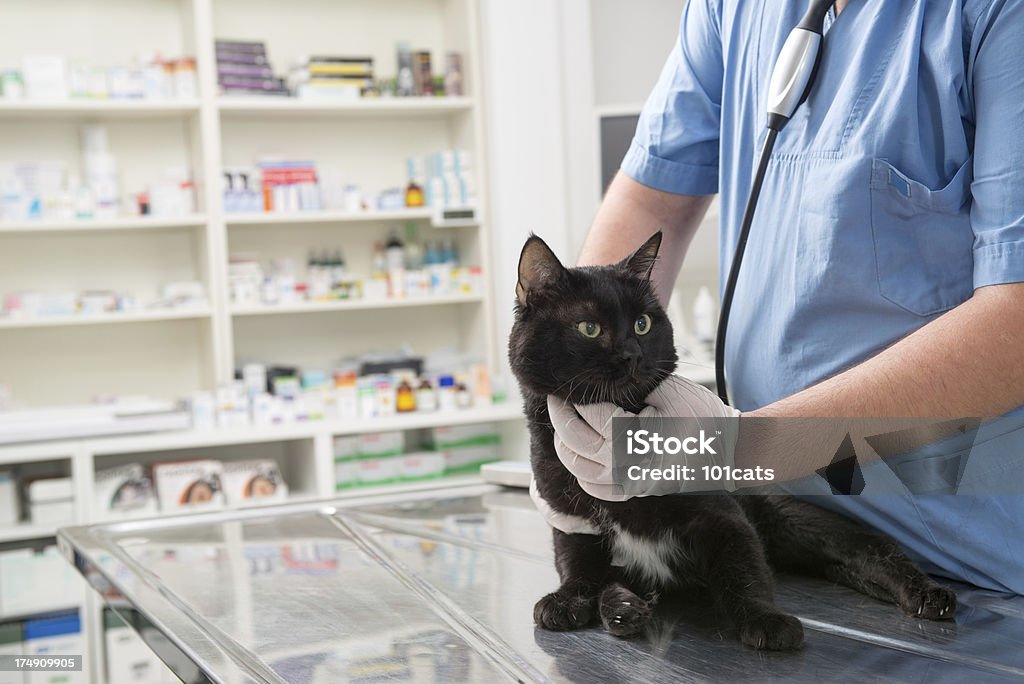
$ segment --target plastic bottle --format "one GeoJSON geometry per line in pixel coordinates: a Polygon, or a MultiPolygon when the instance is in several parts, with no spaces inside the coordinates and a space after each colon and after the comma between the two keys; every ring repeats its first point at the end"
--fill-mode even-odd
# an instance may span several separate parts
{"type": "Polygon", "coordinates": [[[331,261],[331,286],[332,290],[339,288],[345,278],[345,261],[340,249],[335,251],[331,261]]]}
{"type": "Polygon", "coordinates": [[[424,257],[424,266],[432,266],[440,262],[440,256],[434,242],[428,241],[426,244],[426,249],[424,257]]]}
{"type": "Polygon", "coordinates": [[[443,375],[439,377],[438,386],[438,404],[441,411],[455,412],[458,408],[458,403],[454,378],[450,375],[443,375]]]}
{"type": "Polygon", "coordinates": [[[371,266],[371,271],[373,275],[383,277],[387,271],[387,261],[383,244],[379,241],[374,243],[374,248],[371,266]]]}
{"type": "Polygon", "coordinates": [[[410,412],[416,410],[417,407],[416,396],[412,386],[408,380],[403,379],[399,384],[396,391],[396,408],[397,412],[410,412]]]}
{"type": "Polygon", "coordinates": [[[388,271],[404,269],[405,253],[404,246],[397,234],[397,231],[392,230],[386,244],[386,259],[388,271]]]}
{"type": "Polygon", "coordinates": [[[428,380],[424,378],[420,383],[416,391],[416,402],[418,410],[423,411],[434,411],[438,409],[437,397],[432,386],[428,380]]]}
{"type": "Polygon", "coordinates": [[[417,239],[417,231],[415,223],[409,222],[406,226],[405,259],[405,265],[408,270],[418,270],[423,268],[424,264],[424,251],[422,246],[417,239]]]}
{"type": "Polygon", "coordinates": [[[445,244],[443,250],[443,262],[453,268],[458,267],[459,263],[459,255],[457,246],[454,239],[450,238],[445,244]]]}
{"type": "Polygon", "coordinates": [[[710,345],[714,342],[715,334],[715,302],[707,286],[701,286],[694,302],[693,310],[695,335],[700,342],[706,345],[710,345]]]}

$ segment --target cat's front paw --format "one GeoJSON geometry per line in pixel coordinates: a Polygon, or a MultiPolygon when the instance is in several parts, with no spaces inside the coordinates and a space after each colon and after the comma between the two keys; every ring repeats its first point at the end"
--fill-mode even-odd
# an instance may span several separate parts
{"type": "Polygon", "coordinates": [[[907,615],[923,619],[934,620],[953,620],[957,605],[956,593],[947,588],[934,584],[930,584],[919,590],[910,592],[900,603],[901,607],[907,615]]]}
{"type": "Polygon", "coordinates": [[[584,628],[596,622],[597,616],[597,597],[557,591],[544,596],[536,603],[534,609],[534,620],[537,625],[544,629],[555,631],[566,631],[584,628]]]}
{"type": "Polygon", "coordinates": [[[783,613],[765,613],[749,618],[740,625],[740,640],[746,646],[760,650],[785,651],[796,650],[802,647],[804,639],[803,627],[797,618],[783,613]]]}
{"type": "Polygon", "coordinates": [[[599,611],[602,623],[607,631],[614,636],[625,638],[633,637],[639,635],[651,619],[656,602],[656,598],[651,596],[649,600],[643,599],[621,584],[616,583],[608,586],[602,591],[599,601],[599,611]]]}

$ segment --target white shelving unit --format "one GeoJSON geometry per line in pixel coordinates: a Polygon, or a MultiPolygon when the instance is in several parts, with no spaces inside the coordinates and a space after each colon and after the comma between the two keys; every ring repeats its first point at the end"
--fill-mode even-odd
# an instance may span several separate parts
{"type": "Polygon", "coordinates": [[[0,329],[36,328],[133,323],[201,319],[210,318],[212,309],[206,307],[182,308],[147,310],[45,317],[0,319],[0,329]]]}
{"type": "MultiPolygon", "coordinates": [[[[150,294],[167,281],[197,279],[207,285],[209,310],[127,312],[120,314],[30,319],[0,319],[0,344],[13,352],[0,356],[0,380],[17,400],[37,405],[83,401],[102,393],[142,393],[170,399],[229,380],[243,362],[309,363],[311,355],[290,359],[291,330],[268,337],[266,326],[253,326],[256,317],[319,312],[359,315],[362,345],[338,345],[331,325],[320,326],[323,365],[345,354],[409,345],[421,353],[442,345],[462,348],[495,369],[502,350],[495,339],[490,264],[476,4],[474,0],[439,0],[425,5],[408,0],[342,5],[321,0],[303,0],[309,7],[281,21],[281,8],[270,2],[249,6],[240,0],[161,0],[158,12],[163,24],[153,27],[152,48],[168,54],[196,55],[200,97],[186,101],[0,101],[0,148],[7,159],[66,159],[71,170],[78,164],[78,127],[85,122],[105,123],[121,168],[122,192],[147,183],[166,165],[185,165],[192,171],[200,201],[199,213],[181,217],[132,217],[92,221],[0,223],[0,294],[23,289],[117,289],[150,294]],[[232,306],[227,293],[227,258],[235,252],[292,258],[302,264],[310,250],[342,248],[353,271],[367,273],[372,245],[409,223],[415,224],[421,239],[454,239],[467,264],[484,264],[486,283],[483,294],[388,301],[313,302],[275,307],[232,306]],[[226,214],[221,204],[221,171],[226,166],[247,165],[270,153],[305,158],[370,192],[405,183],[405,157],[455,148],[472,152],[479,195],[476,226],[433,228],[430,208],[388,211],[226,214]],[[282,72],[298,54],[343,52],[373,55],[378,74],[393,74],[397,40],[431,49],[439,66],[447,49],[464,54],[466,96],[381,98],[337,102],[288,98],[219,96],[213,42],[217,38],[265,40],[273,66],[282,72]],[[59,336],[68,359],[78,346],[111,348],[112,373],[104,374],[93,364],[85,373],[64,362],[51,369],[56,344],[47,329],[59,336]],[[464,305],[442,315],[441,327],[421,346],[416,331],[447,305],[464,305]],[[143,323],[157,325],[150,334],[117,327],[117,335],[102,330],[106,324],[143,323]],[[102,385],[104,375],[117,377],[114,385],[102,385]],[[258,351],[248,340],[259,335],[258,351]]],[[[53,44],[30,44],[21,36],[0,49],[0,63],[16,65],[24,52],[59,52],[74,57],[106,53],[126,62],[146,43],[147,22],[140,22],[143,35],[131,37],[133,53],[92,34],[54,37],[53,44]]],[[[100,0],[73,0],[69,16],[115,19],[144,18],[146,8],[111,5],[100,0]]],[[[46,13],[58,7],[48,0],[35,7],[3,0],[21,21],[21,32],[47,34],[46,13]]]]}
{"type": "MultiPolygon", "coordinates": [[[[196,56],[199,98],[186,101],[0,101],[0,161],[64,159],[71,171],[79,168],[79,128],[84,123],[104,123],[119,164],[122,193],[139,192],[168,166],[189,167],[199,196],[195,214],[179,217],[130,217],[95,221],[0,222],[0,291],[113,289],[153,296],[164,282],[200,279],[207,288],[209,307],[187,310],[151,310],[64,318],[0,319],[0,380],[17,400],[32,405],[77,403],[101,394],[142,394],[173,399],[231,380],[235,368],[248,361],[328,368],[345,355],[410,346],[422,354],[441,347],[460,348],[495,371],[504,352],[497,338],[493,310],[508,303],[494,298],[476,0],[302,1],[285,5],[271,0],[164,0],[136,3],[95,0],[0,0],[0,67],[19,66],[22,54],[56,53],[111,65],[151,52],[196,56]],[[482,265],[485,281],[481,294],[398,300],[353,300],[254,307],[231,304],[228,293],[228,258],[235,253],[255,254],[262,262],[282,255],[302,264],[311,250],[342,248],[352,272],[368,274],[373,243],[413,224],[421,240],[454,239],[466,265],[482,265]],[[322,175],[357,185],[367,193],[404,185],[406,157],[460,148],[472,153],[477,194],[476,219],[469,224],[434,227],[430,208],[384,211],[238,214],[225,212],[221,199],[222,170],[274,155],[313,160],[322,175]],[[274,70],[283,73],[293,58],[309,53],[372,55],[378,75],[394,75],[396,42],[432,51],[437,72],[448,49],[462,53],[466,96],[368,99],[350,102],[219,96],[214,49],[215,38],[265,41],[274,70]]],[[[514,402],[447,413],[412,413],[371,421],[322,421],[270,428],[184,432],[0,447],[0,467],[54,469],[72,476],[76,499],[74,524],[85,524],[103,519],[92,498],[95,471],[114,465],[210,455],[223,460],[268,457],[279,460],[295,501],[335,496],[332,439],[336,435],[487,422],[497,422],[514,456],[525,456],[520,406],[514,402]]],[[[104,681],[101,602],[90,594],[80,607],[91,654],[92,682],[104,681]]],[[[52,528],[19,525],[0,529],[0,546],[52,536],[52,528]]]]}
{"type": "Polygon", "coordinates": [[[67,100],[40,100],[6,101],[0,102],[0,117],[7,118],[41,117],[48,118],[104,118],[119,118],[171,117],[197,113],[201,103],[197,100],[142,101],[126,100],[102,100],[71,99],[67,100]]]}
{"type": "Polygon", "coordinates": [[[228,226],[289,225],[330,223],[339,224],[355,224],[396,221],[415,221],[430,219],[433,212],[428,208],[411,208],[389,211],[364,211],[358,212],[331,210],[315,212],[272,212],[250,213],[227,213],[224,221],[228,226]]]}
{"type": "Polygon", "coordinates": [[[201,214],[192,214],[187,216],[173,217],[125,217],[110,219],[58,221],[40,221],[0,222],[0,233],[16,234],[51,233],[83,233],[94,232],[162,230],[177,228],[205,227],[207,220],[206,216],[201,214]]]}

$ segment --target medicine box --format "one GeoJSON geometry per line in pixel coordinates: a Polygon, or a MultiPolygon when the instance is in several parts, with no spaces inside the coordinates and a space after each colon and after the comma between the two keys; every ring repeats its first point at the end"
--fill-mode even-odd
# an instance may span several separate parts
{"type": "Polygon", "coordinates": [[[402,481],[412,481],[439,477],[444,474],[445,462],[443,455],[437,452],[421,451],[400,456],[399,476],[402,481]]]}
{"type": "Polygon", "coordinates": [[[84,594],[85,584],[72,567],[59,553],[55,546],[48,546],[41,553],[29,548],[0,552],[0,620],[5,616],[19,615],[64,609],[82,602],[84,594]]]}
{"type": "Polygon", "coordinates": [[[389,432],[367,433],[359,435],[357,451],[360,457],[382,457],[402,454],[404,447],[404,433],[400,431],[393,431],[389,432]]]}
{"type": "Polygon", "coordinates": [[[104,638],[106,653],[106,673],[105,684],[164,684],[172,680],[169,670],[140,636],[113,611],[106,609],[104,613],[104,638]]]}
{"type": "Polygon", "coordinates": [[[454,426],[444,426],[432,428],[429,436],[429,440],[434,450],[446,450],[471,446],[494,445],[500,443],[500,437],[496,424],[492,423],[475,424],[454,426]]]}
{"type": "MultiPolygon", "coordinates": [[[[24,627],[25,644],[24,648],[26,656],[38,656],[42,657],[85,654],[87,645],[81,630],[80,616],[76,611],[45,618],[26,621],[24,627]]],[[[83,670],[75,672],[41,671],[29,672],[25,684],[85,684],[89,679],[83,662],[83,670]]]]}
{"type": "Polygon", "coordinates": [[[335,483],[338,490],[353,486],[358,484],[358,475],[359,471],[358,466],[358,460],[351,458],[335,460],[335,483]]]}
{"type": "Polygon", "coordinates": [[[360,437],[357,435],[334,436],[333,443],[333,455],[336,460],[355,457],[359,452],[360,437]]]}
{"type": "Polygon", "coordinates": [[[213,460],[198,460],[193,461],[157,464],[153,468],[154,477],[160,508],[162,512],[185,510],[215,510],[223,507],[224,499],[221,462],[213,460]]]}
{"type": "Polygon", "coordinates": [[[94,492],[97,510],[109,516],[144,516],[155,515],[158,511],[158,504],[152,482],[141,464],[130,464],[123,466],[96,471],[94,482],[94,492]]]}
{"type": "Polygon", "coordinates": [[[17,524],[20,518],[16,481],[13,472],[9,470],[0,470],[0,526],[7,526],[17,524]]]}
{"type": "Polygon", "coordinates": [[[71,523],[74,519],[73,488],[71,478],[43,478],[28,482],[25,488],[28,512],[30,521],[35,525],[46,526],[59,526],[71,523]]]}
{"type": "Polygon", "coordinates": [[[485,444],[476,446],[467,446],[451,449],[446,449],[439,452],[444,460],[444,470],[446,474],[461,472],[476,472],[482,464],[500,460],[498,444],[485,444]]]}
{"type": "Polygon", "coordinates": [[[400,475],[401,457],[396,455],[382,457],[362,458],[354,462],[356,466],[356,482],[361,485],[378,485],[398,482],[400,475]]]}
{"type": "Polygon", "coordinates": [[[335,481],[336,489],[343,489],[358,484],[358,467],[356,462],[359,453],[360,437],[356,435],[335,436],[333,443],[333,450],[335,465],[335,481]]]}
{"type": "Polygon", "coordinates": [[[235,462],[227,462],[223,464],[222,480],[227,503],[234,505],[257,503],[284,502],[288,497],[288,487],[275,460],[266,459],[235,462]]]}

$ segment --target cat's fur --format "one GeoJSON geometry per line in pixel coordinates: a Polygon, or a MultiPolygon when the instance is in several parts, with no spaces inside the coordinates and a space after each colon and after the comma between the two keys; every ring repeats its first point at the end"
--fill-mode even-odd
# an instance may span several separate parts
{"type": "Polygon", "coordinates": [[[627,637],[641,633],[661,592],[699,586],[734,623],[744,644],[758,649],[787,650],[801,647],[804,635],[800,622],[774,605],[772,567],[825,577],[901,607],[907,614],[930,619],[950,619],[955,611],[956,595],[921,572],[889,538],[866,530],[846,518],[790,497],[720,494],[634,498],[623,502],[605,502],[588,495],[556,456],[546,398],[550,394],[576,403],[611,402],[636,412],[643,398],[674,370],[677,359],[670,324],[648,281],[662,239],[659,232],[628,258],[613,266],[565,268],[541,239],[531,235],[521,254],[514,325],[510,337],[509,358],[524,395],[530,434],[532,468],[539,493],[556,512],[585,518],[600,530],[598,535],[566,534],[554,529],[555,560],[562,586],[539,600],[533,610],[536,624],[550,630],[578,629],[600,621],[611,634],[627,637]],[[599,322],[602,331],[595,339],[584,336],[576,327],[583,321],[599,322]],[[635,335],[633,323],[645,312],[654,322],[647,335],[635,335]]]}

